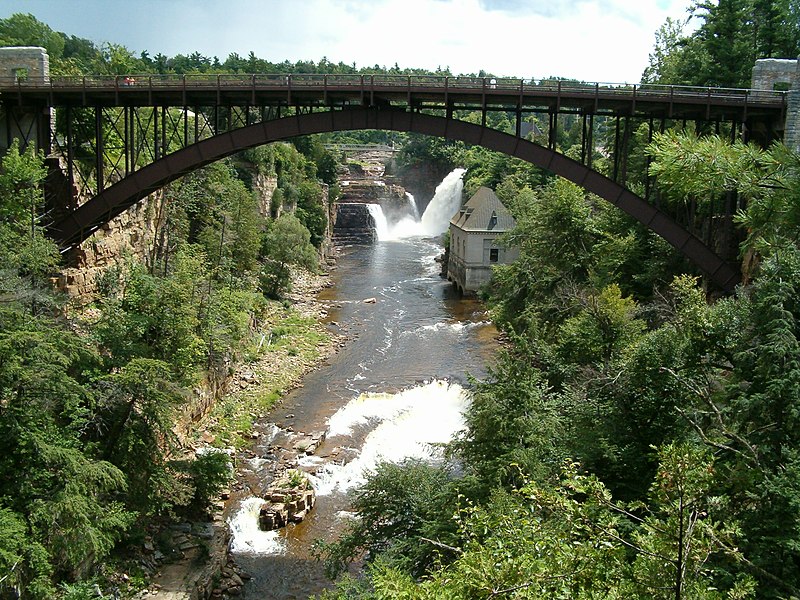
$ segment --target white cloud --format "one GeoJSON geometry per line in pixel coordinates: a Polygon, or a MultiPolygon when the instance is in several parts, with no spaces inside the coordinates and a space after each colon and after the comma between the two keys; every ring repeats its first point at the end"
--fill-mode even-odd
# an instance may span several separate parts
{"type": "Polygon", "coordinates": [[[484,70],[503,76],[541,77],[555,75],[592,81],[631,82],[639,79],[653,45],[655,31],[667,17],[682,18],[690,0],[336,0],[227,0],[140,0],[136,3],[119,0],[74,0],[66,3],[49,0],[11,0],[9,8],[0,9],[0,18],[15,12],[30,12],[55,29],[97,41],[119,42],[138,52],[147,49],[151,55],[199,52],[223,60],[233,51],[245,56],[252,50],[258,56],[272,61],[326,58],[351,64],[430,68],[447,67],[457,73],[484,70]]]}

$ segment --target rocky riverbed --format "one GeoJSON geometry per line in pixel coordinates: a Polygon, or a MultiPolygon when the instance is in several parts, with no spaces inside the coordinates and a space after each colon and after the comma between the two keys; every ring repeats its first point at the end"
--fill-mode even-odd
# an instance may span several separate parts
{"type": "MultiPolygon", "coordinates": [[[[258,441],[265,434],[261,420],[268,407],[258,400],[266,394],[280,392],[280,397],[302,385],[303,376],[321,365],[344,345],[347,338],[345,330],[336,323],[324,323],[329,311],[337,307],[336,303],[319,300],[318,293],[331,285],[329,273],[317,274],[298,272],[293,277],[292,292],[285,297],[293,314],[308,321],[302,335],[289,344],[278,345],[270,336],[281,323],[287,307],[277,305],[265,315],[261,324],[262,338],[259,358],[237,368],[229,384],[229,392],[223,402],[253,426],[231,431],[228,422],[215,410],[202,422],[195,425],[193,439],[189,442],[196,453],[220,445],[221,437],[232,445],[224,450],[231,455],[237,472],[231,490],[225,490],[217,503],[208,522],[175,524],[145,539],[140,560],[143,571],[154,574],[147,588],[136,595],[136,599],[189,600],[238,597],[249,575],[237,566],[229,553],[230,531],[225,519],[225,505],[231,495],[251,488],[240,466],[256,457],[246,440],[258,441]]],[[[296,439],[283,449],[275,447],[275,452],[280,454],[273,463],[273,478],[278,478],[299,455],[312,454],[319,442],[313,433],[293,432],[291,426],[287,429],[296,439]]]]}

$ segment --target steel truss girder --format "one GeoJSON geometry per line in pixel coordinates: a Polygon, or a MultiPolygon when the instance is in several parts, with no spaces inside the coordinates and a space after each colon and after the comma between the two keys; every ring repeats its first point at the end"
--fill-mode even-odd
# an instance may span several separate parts
{"type": "Polygon", "coordinates": [[[117,182],[69,215],[51,226],[51,233],[65,249],[73,247],[90,236],[95,230],[152,192],[196,169],[243,150],[267,143],[299,136],[326,132],[368,129],[379,129],[417,133],[445,138],[482,146],[531,163],[565,178],[613,204],[669,242],[708,275],[711,280],[723,290],[731,291],[740,279],[739,273],[699,240],[664,213],[620,184],[582,164],[550,149],[512,135],[478,125],[444,117],[406,111],[369,108],[359,108],[291,116],[258,123],[199,141],[164,157],[141,169],[134,175],[117,182]]]}

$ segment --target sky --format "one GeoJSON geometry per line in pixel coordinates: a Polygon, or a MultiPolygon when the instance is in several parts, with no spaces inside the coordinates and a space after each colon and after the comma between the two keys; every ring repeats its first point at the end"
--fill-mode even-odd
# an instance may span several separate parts
{"type": "Polygon", "coordinates": [[[245,58],[252,50],[256,56],[273,62],[326,59],[364,67],[376,65],[434,69],[448,67],[455,74],[485,71],[495,75],[534,78],[556,76],[608,83],[638,83],[654,45],[655,33],[668,17],[685,20],[691,0],[3,0],[0,4],[0,19],[17,12],[30,13],[53,29],[100,43],[109,42],[124,45],[137,54],[145,49],[151,56],[199,53],[222,60],[234,51],[245,58]]]}

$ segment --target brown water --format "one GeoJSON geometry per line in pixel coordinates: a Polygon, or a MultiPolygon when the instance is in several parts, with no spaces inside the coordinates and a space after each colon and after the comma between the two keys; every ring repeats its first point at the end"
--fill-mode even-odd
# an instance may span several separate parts
{"type": "Polygon", "coordinates": [[[236,500],[232,510],[234,537],[232,548],[238,563],[254,577],[245,587],[246,599],[278,599],[307,598],[330,585],[310,550],[315,539],[331,539],[347,517],[347,491],[362,480],[362,473],[378,460],[400,460],[409,454],[433,461],[439,460],[438,450],[428,444],[445,441],[461,426],[461,411],[468,399],[461,386],[467,386],[467,373],[480,377],[496,349],[496,331],[489,323],[479,302],[461,299],[449,283],[438,277],[439,264],[433,260],[442,250],[434,240],[415,238],[344,249],[337,261],[333,288],[325,290],[320,298],[332,304],[328,319],[331,329],[345,328],[352,341],[324,366],[306,377],[303,387],[291,393],[258,428],[263,435],[254,449],[257,457],[247,463],[244,481],[254,495],[271,481],[277,458],[297,456],[291,449],[296,433],[329,431],[328,437],[313,457],[302,458],[300,466],[312,474],[318,497],[316,506],[301,524],[291,525],[277,533],[258,533],[256,523],[258,502],[246,494],[236,500]],[[366,298],[376,298],[376,303],[363,303],[366,298]]]}

